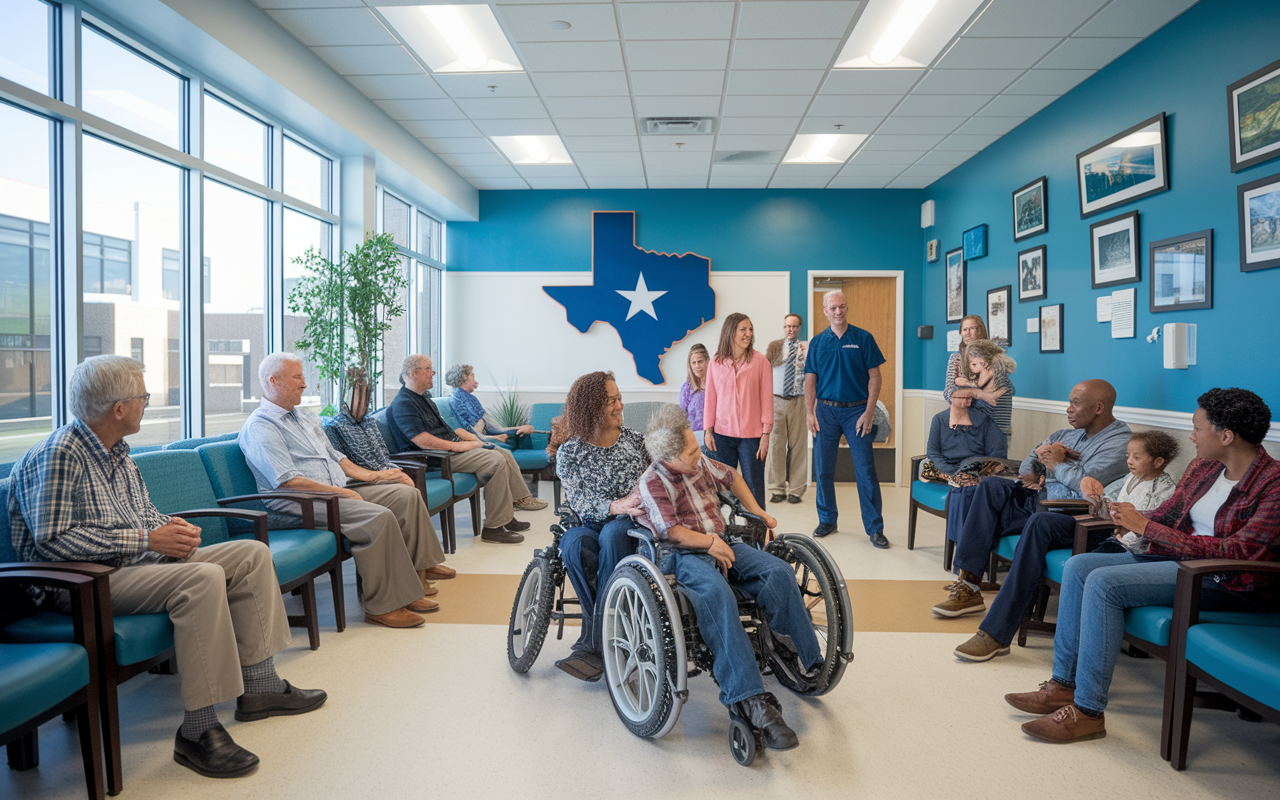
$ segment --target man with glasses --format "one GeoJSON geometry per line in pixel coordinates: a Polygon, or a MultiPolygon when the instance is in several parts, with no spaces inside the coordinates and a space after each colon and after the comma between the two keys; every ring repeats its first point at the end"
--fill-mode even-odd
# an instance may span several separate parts
{"type": "Polygon", "coordinates": [[[290,643],[291,636],[269,547],[251,539],[200,547],[200,528],[182,519],[160,514],[152,504],[124,437],[137,433],[150,395],[144,391],[142,363],[122,356],[102,355],[87,359],[73,371],[69,401],[77,420],[55,431],[15,463],[8,509],[14,545],[21,560],[95,562],[119,568],[109,576],[112,607],[116,615],[167,613],[172,623],[185,715],[175,740],[174,760],[205,776],[227,778],[246,774],[258,766],[258,756],[238,746],[218,721],[214,704],[235,698],[237,721],[309,712],[326,702],[325,691],[296,688],[278,677],[272,657],[290,643]]]}

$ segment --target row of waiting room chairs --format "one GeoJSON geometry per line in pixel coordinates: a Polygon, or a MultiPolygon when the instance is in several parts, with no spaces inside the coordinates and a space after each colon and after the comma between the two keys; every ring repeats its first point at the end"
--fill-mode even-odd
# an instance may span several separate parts
{"type": "MultiPolygon", "coordinates": [[[[1197,681],[1203,681],[1233,704],[1280,724],[1280,613],[1199,611],[1200,579],[1205,575],[1228,572],[1275,573],[1280,581],[1280,563],[1219,560],[1181,561],[1173,607],[1139,607],[1126,610],[1124,639],[1132,651],[1161,658],[1166,664],[1160,755],[1177,770],[1185,769],[1191,717],[1197,681]]],[[[1062,502],[1058,510],[1076,515],[1074,546],[1048,552],[1038,594],[1032,600],[1018,632],[1018,646],[1025,646],[1028,633],[1054,635],[1055,623],[1045,621],[1050,594],[1060,586],[1067,560],[1073,555],[1090,551],[1116,530],[1112,521],[1090,517],[1081,500],[1077,508],[1062,502]]],[[[946,519],[949,485],[920,479],[920,468],[925,456],[912,457],[912,475],[908,517],[908,549],[914,549],[917,514],[921,511],[946,519]]],[[[999,567],[1012,561],[1020,535],[1002,537],[993,553],[988,578],[994,582],[999,567]]],[[[949,570],[955,543],[948,538],[944,550],[944,567],[949,570]]]]}

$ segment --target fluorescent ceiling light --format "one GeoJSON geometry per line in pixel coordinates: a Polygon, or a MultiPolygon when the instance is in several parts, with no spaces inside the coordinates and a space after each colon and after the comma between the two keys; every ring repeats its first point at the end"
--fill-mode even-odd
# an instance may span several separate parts
{"type": "Polygon", "coordinates": [[[844,163],[859,145],[867,138],[867,134],[803,134],[796,137],[783,160],[784,164],[818,164],[827,165],[844,163]]]}
{"type": "Polygon", "coordinates": [[[887,65],[896,59],[908,41],[935,5],[938,0],[904,0],[870,55],[870,61],[880,65],[887,65]]]}
{"type": "Polygon", "coordinates": [[[922,69],[930,65],[985,0],[867,0],[864,11],[836,61],[835,69],[922,69]]]}
{"type": "Polygon", "coordinates": [[[421,10],[447,40],[463,65],[470,70],[478,70],[484,67],[489,59],[453,6],[423,6],[421,10]]]}
{"type": "Polygon", "coordinates": [[[807,160],[811,162],[820,162],[827,158],[829,153],[840,137],[835,134],[823,134],[817,136],[814,143],[806,155],[807,160]]]}
{"type": "Polygon", "coordinates": [[[538,140],[536,136],[522,136],[517,138],[528,154],[529,159],[536,163],[544,163],[548,161],[550,156],[546,149],[538,140]]]}
{"type": "Polygon", "coordinates": [[[543,135],[539,136],[491,136],[493,142],[513,164],[522,166],[541,165],[565,165],[574,163],[559,136],[554,135],[543,135]]]}
{"type": "Polygon", "coordinates": [[[380,6],[375,9],[400,35],[411,50],[416,53],[433,73],[465,73],[523,72],[520,61],[490,5],[422,5],[380,6]]]}

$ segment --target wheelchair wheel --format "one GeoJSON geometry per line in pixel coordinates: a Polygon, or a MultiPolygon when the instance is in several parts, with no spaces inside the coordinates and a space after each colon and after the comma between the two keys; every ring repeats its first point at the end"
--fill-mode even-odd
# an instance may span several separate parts
{"type": "Polygon", "coordinates": [[[756,735],[746,721],[736,716],[731,719],[731,727],[729,737],[729,744],[731,753],[736,762],[742,766],[751,766],[757,754],[757,746],[756,735]]]}
{"type": "Polygon", "coordinates": [[[824,657],[822,665],[811,671],[805,669],[793,656],[788,658],[775,654],[769,662],[778,681],[797,694],[813,696],[825,694],[838,683],[851,656],[852,624],[846,587],[841,574],[826,550],[817,543],[800,536],[784,535],[769,544],[767,551],[788,563],[794,570],[802,598],[812,621],[820,649],[824,657]]]}
{"type": "Polygon", "coordinates": [[[685,665],[675,663],[675,647],[669,610],[650,574],[636,565],[624,563],[613,573],[601,594],[600,607],[601,637],[605,674],[613,704],[621,720],[633,734],[642,737],[659,737],[669,730],[669,718],[680,710],[673,689],[673,671],[685,665]]]}
{"type": "Polygon", "coordinates": [[[543,556],[534,558],[526,568],[518,588],[509,623],[507,648],[509,662],[513,670],[522,674],[527,673],[538,657],[547,632],[554,603],[555,583],[550,564],[543,556]]]}

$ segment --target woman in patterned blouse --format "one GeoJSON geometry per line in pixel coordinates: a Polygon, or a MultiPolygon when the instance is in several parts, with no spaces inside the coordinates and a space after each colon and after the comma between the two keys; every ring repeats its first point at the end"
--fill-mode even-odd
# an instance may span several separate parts
{"type": "Polygon", "coordinates": [[[604,670],[593,622],[597,587],[602,587],[618,563],[634,550],[628,532],[638,511],[637,480],[650,463],[640,432],[623,426],[623,402],[611,372],[592,372],[577,379],[567,395],[564,414],[554,422],[551,447],[567,504],[579,517],[583,524],[566,532],[560,541],[560,554],[582,607],[584,625],[571,655],[556,665],[579,679],[596,681],[604,670]]]}

